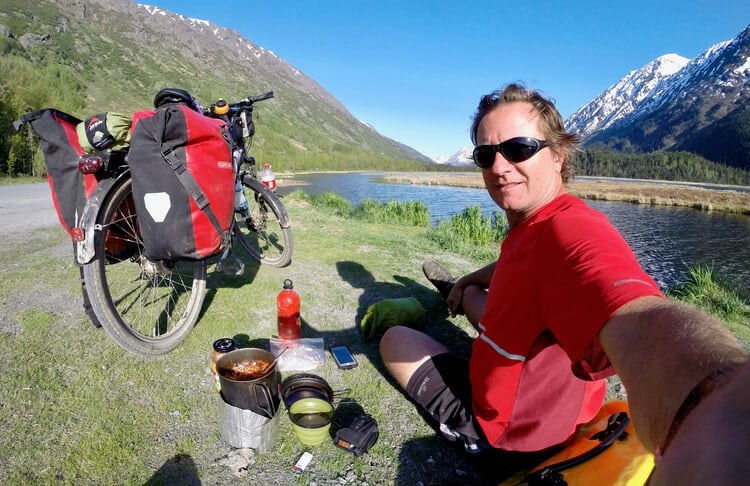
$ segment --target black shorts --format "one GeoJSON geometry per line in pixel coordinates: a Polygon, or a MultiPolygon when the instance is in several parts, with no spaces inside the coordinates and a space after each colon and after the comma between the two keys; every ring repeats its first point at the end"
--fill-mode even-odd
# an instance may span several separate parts
{"type": "Polygon", "coordinates": [[[503,481],[513,474],[539,464],[556,452],[558,448],[533,453],[508,451],[494,448],[490,445],[472,411],[472,399],[468,360],[452,353],[445,353],[433,357],[421,365],[412,376],[407,386],[407,394],[415,401],[422,406],[437,423],[439,430],[448,440],[462,443],[466,451],[470,453],[474,463],[494,479],[493,485],[503,481]]]}
{"type": "Polygon", "coordinates": [[[472,397],[469,376],[468,360],[452,353],[445,353],[433,357],[421,365],[411,377],[406,390],[408,395],[423,407],[436,422],[442,435],[452,441],[460,440],[468,452],[475,453],[491,448],[472,412],[472,397]]]}

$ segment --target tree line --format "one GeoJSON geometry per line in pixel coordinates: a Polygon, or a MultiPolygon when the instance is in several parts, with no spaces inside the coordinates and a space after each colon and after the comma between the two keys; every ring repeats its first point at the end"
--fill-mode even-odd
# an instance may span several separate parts
{"type": "Polygon", "coordinates": [[[572,164],[575,169],[576,175],[606,177],[695,182],[738,185],[750,185],[750,171],[710,161],[698,155],[688,152],[659,152],[638,154],[599,150],[584,150],[575,154],[572,159],[572,164]]]}

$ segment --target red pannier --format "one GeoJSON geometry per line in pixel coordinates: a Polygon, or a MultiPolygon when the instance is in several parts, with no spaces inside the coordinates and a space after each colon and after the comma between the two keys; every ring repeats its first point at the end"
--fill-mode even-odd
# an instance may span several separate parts
{"type": "Polygon", "coordinates": [[[234,187],[235,175],[232,162],[232,154],[225,123],[209,117],[184,104],[169,104],[154,111],[139,112],[135,114],[128,161],[133,179],[133,194],[146,256],[152,260],[203,259],[220,251],[228,245],[234,210],[234,187]]]}
{"type": "Polygon", "coordinates": [[[18,123],[19,128],[22,123],[29,122],[39,138],[53,200],[61,225],[73,238],[73,229],[77,226],[85,205],[98,182],[98,176],[94,174],[81,174],[78,169],[78,158],[85,153],[79,142],[75,127],[82,121],[71,115],[54,109],[49,108],[22,115],[18,123]]]}

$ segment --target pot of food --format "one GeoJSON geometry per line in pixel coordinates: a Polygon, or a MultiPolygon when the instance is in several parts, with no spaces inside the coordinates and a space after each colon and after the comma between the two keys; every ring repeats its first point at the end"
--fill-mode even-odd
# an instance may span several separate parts
{"type": "Polygon", "coordinates": [[[216,363],[216,367],[220,382],[222,396],[227,403],[241,409],[250,410],[257,414],[270,418],[274,417],[280,404],[279,375],[274,356],[266,350],[255,348],[243,348],[231,351],[220,357],[216,363]]]}

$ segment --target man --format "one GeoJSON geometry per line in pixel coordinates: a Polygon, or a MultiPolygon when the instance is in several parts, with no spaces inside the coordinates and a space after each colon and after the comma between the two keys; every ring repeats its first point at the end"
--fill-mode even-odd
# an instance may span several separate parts
{"type": "MultiPolygon", "coordinates": [[[[426,262],[424,272],[446,298],[451,314],[463,313],[479,332],[468,363],[441,343],[420,332],[401,326],[386,331],[379,348],[386,367],[405,391],[435,419],[446,438],[462,441],[470,453],[492,448],[508,455],[508,461],[516,462],[517,453],[546,455],[571,438],[577,426],[590,420],[601,406],[604,394],[603,378],[617,372],[627,389],[633,420],[645,445],[656,452],[659,463],[653,480],[682,485],[701,477],[697,470],[678,478],[689,458],[691,467],[700,469],[702,463],[691,459],[690,440],[726,440],[704,435],[714,426],[732,431],[725,414],[730,412],[744,431],[742,452],[747,453],[750,373],[746,354],[721,324],[693,309],[668,302],[648,275],[643,272],[626,243],[605,217],[565,191],[564,183],[573,175],[567,160],[579,141],[576,135],[566,132],[559,112],[547,98],[516,83],[481,98],[471,129],[475,162],[481,167],[485,185],[493,200],[506,212],[510,228],[497,262],[455,280],[435,262],[426,262]]],[[[747,472],[729,468],[729,476],[747,472]]],[[[747,467],[744,460],[734,463],[739,468],[747,467]]]]}

